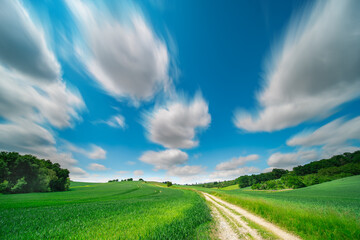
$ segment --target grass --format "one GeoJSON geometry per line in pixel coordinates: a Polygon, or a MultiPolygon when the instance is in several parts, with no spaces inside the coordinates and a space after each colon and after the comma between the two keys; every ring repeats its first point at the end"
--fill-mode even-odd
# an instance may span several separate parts
{"type": "Polygon", "coordinates": [[[235,185],[231,185],[226,187],[220,188],[222,190],[232,190],[239,189],[239,185],[237,184],[233,184],[235,185]]]}
{"type": "Polygon", "coordinates": [[[208,239],[211,220],[210,211],[203,199],[193,191],[160,187],[140,182],[106,183],[102,184],[90,183],[80,183],[72,182],[70,191],[64,192],[18,194],[8,195],[0,195],[0,239],[127,239],[208,239]]]}
{"type": "Polygon", "coordinates": [[[208,192],[218,196],[225,200],[240,206],[306,239],[360,239],[360,176],[354,176],[295,190],[278,192],[270,191],[253,191],[248,189],[228,190],[226,191],[193,187],[195,189],[208,192]]]}

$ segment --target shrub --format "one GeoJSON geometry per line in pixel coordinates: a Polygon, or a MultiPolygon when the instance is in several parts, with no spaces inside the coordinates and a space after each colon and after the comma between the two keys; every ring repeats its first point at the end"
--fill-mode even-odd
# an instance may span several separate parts
{"type": "Polygon", "coordinates": [[[11,192],[15,193],[19,193],[26,192],[26,188],[27,182],[25,181],[25,177],[21,177],[23,178],[18,179],[17,183],[11,188],[11,192]]]}

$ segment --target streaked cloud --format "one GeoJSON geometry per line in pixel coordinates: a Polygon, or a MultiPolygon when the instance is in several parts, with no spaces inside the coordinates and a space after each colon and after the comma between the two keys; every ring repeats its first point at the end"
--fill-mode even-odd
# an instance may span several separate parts
{"type": "Polygon", "coordinates": [[[30,17],[28,11],[23,6],[20,1],[14,0],[4,0],[0,3],[2,11],[0,13],[0,31],[1,35],[0,42],[0,61],[2,65],[6,65],[11,71],[23,75],[30,76],[35,81],[43,81],[47,83],[58,80],[60,73],[60,65],[49,47],[45,38],[45,34],[42,28],[36,26],[30,17]]]}
{"type": "Polygon", "coordinates": [[[319,156],[318,152],[314,150],[299,150],[299,151],[292,153],[283,153],[277,152],[271,155],[267,161],[267,163],[270,167],[275,168],[281,168],[290,169],[290,170],[294,167],[300,165],[313,161],[318,160],[319,156]]]}
{"type": "Polygon", "coordinates": [[[291,146],[312,147],[321,146],[322,157],[326,158],[334,155],[341,154],[345,152],[353,152],[359,150],[360,130],[360,117],[355,117],[355,118],[347,120],[344,118],[340,118],[330,122],[319,128],[311,131],[304,131],[294,136],[287,141],[287,145],[291,146]],[[357,144],[353,142],[357,140],[357,144]]]}
{"type": "Polygon", "coordinates": [[[15,151],[24,154],[29,153],[58,163],[63,167],[69,169],[72,177],[87,174],[84,170],[76,166],[77,162],[70,153],[59,151],[56,147],[56,135],[53,129],[72,127],[74,120],[81,120],[80,112],[86,107],[79,92],[74,88],[70,89],[62,78],[60,65],[50,48],[43,29],[41,25],[35,25],[28,12],[19,1],[10,1],[4,0],[0,4],[0,28],[0,81],[0,116],[3,120],[0,124],[0,150],[15,151]]]}
{"type": "Polygon", "coordinates": [[[215,181],[232,180],[240,176],[245,175],[261,173],[261,171],[259,168],[255,167],[241,167],[243,168],[238,168],[229,170],[225,170],[215,171],[210,174],[210,181],[215,181]]]}
{"type": "Polygon", "coordinates": [[[112,116],[109,120],[105,121],[101,121],[111,127],[116,128],[125,128],[126,125],[124,116],[123,116],[119,114],[112,116]]]}
{"type": "Polygon", "coordinates": [[[103,165],[97,163],[93,163],[89,165],[88,168],[89,170],[98,171],[105,171],[109,169],[107,168],[103,165]]]}
{"type": "Polygon", "coordinates": [[[135,102],[151,99],[155,93],[162,89],[168,90],[170,83],[168,74],[169,62],[169,54],[166,45],[154,32],[139,10],[132,6],[123,6],[127,10],[119,9],[118,12],[124,14],[120,17],[115,17],[113,12],[103,3],[89,1],[73,0],[68,0],[66,2],[73,15],[79,31],[76,35],[78,45],[76,49],[80,60],[84,65],[86,69],[107,93],[119,99],[126,97],[131,99],[135,102]]]}
{"type": "Polygon", "coordinates": [[[243,110],[237,110],[233,121],[238,128],[251,132],[265,131],[270,132],[297,125],[305,121],[324,118],[336,112],[339,106],[360,96],[360,29],[359,20],[360,2],[355,0],[341,1],[332,0],[328,1],[317,1],[311,8],[304,11],[303,15],[294,18],[287,30],[283,42],[276,46],[268,63],[264,78],[263,88],[257,95],[259,109],[252,114],[243,110]]]}
{"type": "Polygon", "coordinates": [[[181,177],[194,176],[198,175],[204,172],[205,170],[206,169],[202,166],[192,166],[187,165],[183,166],[175,166],[171,167],[167,173],[168,175],[173,176],[181,177]]]}
{"type": "Polygon", "coordinates": [[[67,144],[67,149],[70,151],[79,153],[91,159],[106,159],[106,151],[102,148],[94,144],[90,144],[90,148],[88,149],[81,148],[72,144],[68,143],[67,144]]]}
{"type": "Polygon", "coordinates": [[[216,166],[216,170],[232,170],[237,168],[247,163],[247,162],[254,161],[259,159],[259,156],[255,154],[251,154],[253,155],[243,156],[242,156],[235,158],[233,158],[229,161],[223,162],[221,163],[216,166]]]}

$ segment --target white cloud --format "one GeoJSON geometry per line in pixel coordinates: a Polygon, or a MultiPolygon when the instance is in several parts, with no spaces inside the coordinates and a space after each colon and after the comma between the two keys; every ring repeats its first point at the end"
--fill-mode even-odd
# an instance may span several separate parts
{"type": "Polygon", "coordinates": [[[335,146],[343,145],[345,143],[350,140],[360,140],[360,117],[357,117],[350,120],[346,121],[342,118],[337,119],[311,132],[304,132],[296,135],[287,141],[287,145],[292,146],[318,146],[322,145],[335,146]]]}
{"type": "Polygon", "coordinates": [[[129,173],[129,171],[117,171],[117,173],[121,175],[125,175],[129,173]]]}
{"type": "Polygon", "coordinates": [[[94,163],[93,163],[89,165],[88,168],[89,169],[95,171],[104,171],[108,170],[105,166],[100,164],[94,163]]]}
{"type": "Polygon", "coordinates": [[[272,131],[294,126],[311,119],[328,117],[342,104],[360,96],[360,14],[360,2],[355,0],[342,1],[330,0],[328,1],[319,1],[300,18],[295,18],[288,29],[283,43],[277,50],[270,61],[265,77],[264,87],[257,96],[260,107],[256,114],[251,114],[245,111],[238,111],[235,115],[234,122],[237,127],[251,132],[262,131],[272,131]]]}
{"type": "Polygon", "coordinates": [[[165,107],[157,108],[150,114],[146,115],[146,122],[145,126],[148,132],[148,136],[151,141],[162,145],[167,148],[191,148],[198,145],[199,141],[195,139],[196,131],[199,128],[204,128],[208,127],[211,121],[211,117],[208,111],[208,105],[199,93],[197,94],[192,102],[186,103],[183,101],[177,101],[168,103],[165,107]]]}
{"type": "Polygon", "coordinates": [[[300,165],[316,160],[318,160],[319,156],[319,154],[314,150],[299,150],[298,152],[290,153],[282,153],[278,152],[271,155],[267,161],[267,163],[270,167],[277,168],[282,168],[291,169],[296,166],[300,165]]]}
{"type": "Polygon", "coordinates": [[[144,172],[141,170],[136,170],[132,173],[136,176],[140,176],[144,175],[144,172]]]}
{"type": "Polygon", "coordinates": [[[109,120],[103,122],[106,124],[112,127],[117,128],[125,128],[126,124],[125,123],[125,119],[122,115],[118,114],[116,115],[111,117],[109,120]]]}
{"type": "Polygon", "coordinates": [[[188,155],[184,152],[181,151],[177,149],[169,149],[162,151],[158,152],[152,151],[145,151],[139,159],[141,161],[155,166],[155,170],[157,170],[162,169],[167,170],[176,165],[186,163],[188,159],[188,155]]]}
{"type": "Polygon", "coordinates": [[[84,46],[80,46],[78,53],[87,70],[103,88],[111,95],[118,98],[129,97],[135,101],[146,100],[152,98],[157,91],[161,89],[167,89],[170,84],[168,73],[169,61],[168,51],[164,42],[157,37],[139,11],[126,6],[126,11],[118,8],[118,12],[122,12],[122,21],[117,17],[114,16],[114,11],[110,11],[104,4],[77,0],[67,0],[67,4],[73,14],[75,20],[80,31],[79,42],[83,42],[84,46]]]}
{"type": "Polygon", "coordinates": [[[34,24],[28,13],[19,1],[15,0],[3,0],[0,4],[0,8],[3,9],[0,13],[0,31],[1,35],[0,42],[0,62],[5,65],[11,70],[23,75],[31,76],[33,80],[38,81],[44,80],[45,82],[56,81],[60,74],[60,66],[53,53],[49,50],[43,30],[34,24]]]}
{"type": "Polygon", "coordinates": [[[91,152],[88,153],[88,157],[92,159],[106,159],[106,151],[102,148],[98,146],[94,145],[92,145],[92,149],[91,152]]]}
{"type": "Polygon", "coordinates": [[[360,141],[360,117],[355,117],[355,118],[348,120],[341,118],[335,120],[315,130],[311,131],[305,131],[301,133],[294,136],[287,141],[287,145],[292,146],[302,146],[307,147],[318,146],[322,146],[322,157],[326,158],[330,157],[334,155],[341,154],[345,152],[353,152],[359,149],[358,147],[350,145],[355,144],[351,141],[360,141]]]}
{"type": "Polygon", "coordinates": [[[167,173],[167,174],[171,176],[176,176],[183,177],[194,176],[202,173],[206,170],[201,166],[192,166],[186,165],[184,166],[174,166],[169,169],[167,173]]]}
{"type": "Polygon", "coordinates": [[[0,149],[6,151],[16,151],[24,154],[28,153],[59,163],[62,167],[70,169],[71,176],[84,175],[85,171],[75,166],[77,162],[70,153],[58,151],[56,147],[56,136],[51,127],[62,128],[72,126],[73,119],[80,119],[79,112],[86,106],[77,90],[70,90],[62,79],[60,65],[48,46],[43,29],[34,23],[20,1],[0,1],[0,15],[0,117],[4,120],[0,125],[0,149]]]}
{"type": "Polygon", "coordinates": [[[253,174],[257,173],[261,173],[261,171],[259,168],[253,167],[244,167],[235,169],[229,170],[227,170],[215,171],[210,174],[210,177],[211,181],[216,181],[231,180],[240,176],[245,175],[253,174]]]}
{"type": "Polygon", "coordinates": [[[67,143],[67,149],[70,151],[79,153],[91,159],[106,159],[106,151],[102,148],[96,145],[92,144],[90,145],[91,147],[91,149],[85,149],[81,148],[69,143],[67,143]]]}
{"type": "Polygon", "coordinates": [[[250,161],[254,161],[258,159],[259,157],[258,155],[254,154],[246,156],[245,157],[241,156],[237,158],[232,158],[230,161],[224,162],[221,163],[216,166],[216,170],[232,170],[240,166],[241,166],[250,161]]]}

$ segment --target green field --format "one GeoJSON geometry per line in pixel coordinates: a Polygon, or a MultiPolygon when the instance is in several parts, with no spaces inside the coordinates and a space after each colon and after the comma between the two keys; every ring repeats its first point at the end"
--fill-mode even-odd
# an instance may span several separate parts
{"type": "Polygon", "coordinates": [[[360,239],[360,176],[353,176],[300,189],[285,191],[254,191],[249,189],[227,190],[227,191],[203,188],[199,187],[191,187],[199,190],[209,192],[259,215],[268,220],[293,232],[306,239],[360,239]]]}
{"type": "Polygon", "coordinates": [[[21,194],[0,194],[0,239],[126,239],[180,239],[207,238],[211,216],[209,210],[204,201],[199,195],[192,191],[160,187],[140,182],[122,182],[120,183],[106,183],[102,184],[86,183],[72,183],[70,191],[64,192],[33,193],[21,194]]]}
{"type": "Polygon", "coordinates": [[[233,184],[235,185],[232,185],[225,187],[219,189],[223,190],[234,190],[239,189],[239,185],[237,184],[233,184]]]}

